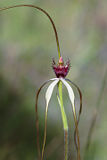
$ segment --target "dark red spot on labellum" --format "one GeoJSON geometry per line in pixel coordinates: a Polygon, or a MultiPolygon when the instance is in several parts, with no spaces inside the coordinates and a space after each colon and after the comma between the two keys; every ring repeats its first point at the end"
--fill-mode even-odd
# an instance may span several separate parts
{"type": "Polygon", "coordinates": [[[59,77],[65,78],[69,71],[70,67],[70,61],[68,60],[64,66],[64,62],[62,57],[61,56],[57,65],[54,60],[53,58],[53,62],[52,67],[55,73],[57,78],[61,78],[59,77]]]}

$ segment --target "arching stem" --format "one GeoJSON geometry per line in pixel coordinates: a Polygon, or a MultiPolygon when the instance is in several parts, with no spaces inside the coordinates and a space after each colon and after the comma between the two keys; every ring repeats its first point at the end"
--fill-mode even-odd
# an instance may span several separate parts
{"type": "Polygon", "coordinates": [[[57,96],[61,111],[63,124],[64,130],[64,146],[65,144],[64,149],[64,160],[67,160],[68,158],[68,124],[66,114],[64,108],[63,102],[62,89],[62,83],[63,82],[59,81],[58,86],[59,92],[59,96],[57,96]]]}
{"type": "Polygon", "coordinates": [[[53,27],[55,35],[57,46],[59,59],[61,57],[60,48],[59,42],[58,35],[55,25],[52,19],[48,13],[43,9],[37,6],[28,4],[19,4],[21,5],[16,5],[2,8],[0,8],[0,11],[2,11],[14,8],[21,7],[28,7],[35,8],[39,10],[45,14],[49,19],[53,27]]]}

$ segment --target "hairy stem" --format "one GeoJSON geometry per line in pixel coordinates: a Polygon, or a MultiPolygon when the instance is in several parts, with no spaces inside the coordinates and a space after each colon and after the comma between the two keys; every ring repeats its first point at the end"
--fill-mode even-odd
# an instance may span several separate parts
{"type": "Polygon", "coordinates": [[[59,102],[61,111],[63,124],[64,130],[64,144],[65,142],[64,146],[65,144],[64,148],[65,152],[64,150],[64,160],[67,160],[68,158],[68,124],[66,115],[63,104],[62,88],[62,83],[61,80],[58,84],[59,94],[58,100],[59,102]]]}
{"type": "Polygon", "coordinates": [[[21,7],[28,7],[35,8],[39,10],[45,14],[49,19],[53,27],[55,35],[57,46],[59,59],[61,57],[60,48],[59,42],[58,35],[55,25],[52,19],[48,13],[43,9],[37,6],[28,4],[21,4],[23,5],[19,4],[21,5],[16,5],[2,8],[0,8],[0,11],[2,11],[14,8],[21,7]]]}

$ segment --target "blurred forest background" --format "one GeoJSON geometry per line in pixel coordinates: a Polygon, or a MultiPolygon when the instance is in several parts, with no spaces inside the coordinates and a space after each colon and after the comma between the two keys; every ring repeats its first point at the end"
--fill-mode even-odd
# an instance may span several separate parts
{"type": "MultiPolygon", "coordinates": [[[[35,119],[35,97],[37,90],[43,82],[55,76],[52,69],[52,58],[54,57],[56,61],[58,60],[57,51],[54,33],[51,25],[47,17],[37,10],[29,8],[17,8],[5,11],[0,13],[0,160],[37,160],[36,136],[35,119]]],[[[56,25],[59,36],[61,51],[65,61],[69,58],[71,62],[71,69],[69,73],[68,78],[75,82],[81,88],[83,96],[83,109],[79,125],[79,129],[81,146],[81,155],[83,160],[107,160],[107,81],[105,76],[105,82],[103,81],[107,66],[107,0],[13,0],[0,0],[0,8],[12,5],[30,3],[41,7],[48,11],[56,25]],[[97,110],[98,113],[92,134],[91,142],[88,151],[86,148],[87,140],[93,117],[97,110]],[[102,86],[105,88],[101,91],[102,86]],[[99,98],[99,93],[102,96],[99,98]]],[[[47,136],[47,140],[45,156],[47,160],[63,160],[63,129],[60,110],[56,97],[55,90],[53,96],[53,97],[50,103],[48,115],[47,136]]],[[[74,128],[74,122],[70,104],[65,87],[64,89],[64,104],[67,114],[70,128],[69,133],[70,145],[69,154],[69,160],[76,160],[76,151],[73,138],[74,128]]],[[[44,120],[45,102],[44,95],[47,87],[40,93],[39,104],[40,136],[41,144],[42,144],[44,129],[44,120]]],[[[77,109],[79,105],[79,97],[77,92],[75,89],[77,109]]]]}

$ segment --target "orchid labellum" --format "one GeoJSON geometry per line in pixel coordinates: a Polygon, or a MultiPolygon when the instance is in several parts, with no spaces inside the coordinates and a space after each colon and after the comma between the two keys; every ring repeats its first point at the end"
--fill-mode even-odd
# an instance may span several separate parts
{"type": "Polygon", "coordinates": [[[68,160],[68,127],[67,118],[64,107],[63,103],[62,88],[62,83],[67,89],[69,98],[71,103],[73,114],[75,126],[74,137],[76,147],[77,151],[77,160],[80,160],[80,145],[79,136],[78,125],[82,108],[82,96],[81,92],[79,88],[75,83],[70,80],[65,78],[67,75],[70,69],[70,63],[69,59],[64,65],[64,62],[60,52],[60,48],[59,43],[58,36],[55,25],[52,19],[48,13],[43,9],[37,6],[33,5],[23,4],[19,5],[11,6],[8,7],[0,8],[0,11],[3,11],[9,9],[20,7],[28,7],[32,8],[37,9],[45,14],[49,19],[53,27],[55,35],[57,46],[59,59],[57,65],[54,60],[53,58],[53,60],[52,67],[55,73],[56,77],[56,78],[49,79],[48,81],[44,82],[40,88],[39,89],[36,96],[36,103],[35,107],[36,111],[36,119],[37,137],[37,145],[39,157],[39,159],[43,160],[44,158],[44,153],[46,141],[46,136],[47,120],[48,108],[51,97],[54,90],[55,86],[58,87],[58,91],[57,97],[59,104],[61,112],[63,125],[64,131],[65,145],[64,150],[65,148],[64,155],[64,160],[68,160]],[[45,119],[44,139],[43,141],[42,154],[40,150],[39,139],[39,130],[38,111],[38,100],[39,94],[42,89],[48,82],[52,82],[51,83],[47,89],[45,95],[46,104],[45,119]],[[79,115],[77,116],[75,108],[75,102],[74,104],[75,98],[74,93],[72,87],[73,84],[77,89],[79,93],[80,98],[80,102],[79,115]]]}

